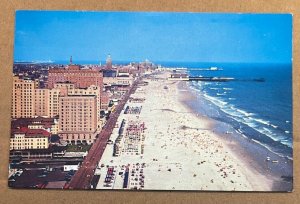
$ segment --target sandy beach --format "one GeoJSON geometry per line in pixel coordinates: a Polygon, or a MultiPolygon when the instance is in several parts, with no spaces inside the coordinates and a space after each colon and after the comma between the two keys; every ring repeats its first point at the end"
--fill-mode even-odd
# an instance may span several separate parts
{"type": "Polygon", "coordinates": [[[146,79],[148,85],[139,87],[132,97],[145,99],[138,102],[126,102],[128,107],[141,107],[140,111],[127,114],[123,111],[118,120],[118,124],[114,130],[111,139],[114,143],[119,135],[119,128],[123,120],[126,120],[125,131],[129,124],[144,124],[145,128],[134,135],[124,134],[119,142],[120,152],[118,156],[113,156],[114,148],[113,144],[108,144],[95,174],[100,174],[100,179],[96,189],[124,189],[125,180],[127,189],[164,190],[204,190],[217,191],[221,190],[228,191],[270,191],[274,186],[273,175],[266,175],[261,168],[257,168],[258,163],[243,150],[238,139],[227,138],[232,135],[221,134],[220,131],[215,131],[215,121],[192,111],[183,101],[193,97],[186,86],[182,86],[182,82],[166,81],[167,73],[162,73],[156,80],[146,79]],[[108,185],[105,180],[113,171],[112,181],[108,185]],[[114,169],[108,171],[108,167],[114,169]]]}

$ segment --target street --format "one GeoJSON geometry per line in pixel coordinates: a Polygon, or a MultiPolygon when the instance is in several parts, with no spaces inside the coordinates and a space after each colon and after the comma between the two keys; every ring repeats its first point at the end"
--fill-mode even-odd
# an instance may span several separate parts
{"type": "Polygon", "coordinates": [[[98,137],[92,146],[84,160],[81,166],[71,180],[68,189],[89,189],[97,165],[101,158],[103,154],[106,147],[108,141],[116,124],[117,120],[125,105],[131,94],[135,91],[140,80],[138,78],[133,84],[129,91],[125,95],[118,105],[114,112],[111,113],[109,118],[107,122],[104,127],[99,134],[98,137]]]}

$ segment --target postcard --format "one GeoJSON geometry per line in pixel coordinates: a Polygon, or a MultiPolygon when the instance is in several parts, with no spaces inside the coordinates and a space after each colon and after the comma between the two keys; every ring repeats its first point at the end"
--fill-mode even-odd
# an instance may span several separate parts
{"type": "Polygon", "coordinates": [[[20,10],[16,12],[12,98],[9,170],[8,185],[13,188],[61,189],[150,190],[235,191],[277,191],[290,192],[293,188],[292,73],[292,14],[284,14],[147,12],[35,11],[20,10]]]}

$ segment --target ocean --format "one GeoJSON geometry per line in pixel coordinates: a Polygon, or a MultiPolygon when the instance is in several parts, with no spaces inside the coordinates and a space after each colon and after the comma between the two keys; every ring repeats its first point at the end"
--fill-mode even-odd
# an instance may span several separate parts
{"type": "Polygon", "coordinates": [[[216,76],[223,77],[233,77],[235,80],[227,82],[210,82],[196,81],[188,82],[190,87],[199,95],[198,104],[194,104],[193,108],[197,111],[212,118],[229,124],[240,134],[265,147],[281,156],[292,158],[293,151],[292,122],[292,66],[283,64],[208,64],[190,63],[172,64],[168,63],[162,65],[174,67],[186,67],[190,76],[203,76],[212,77],[216,76]],[[219,71],[207,71],[195,70],[192,68],[207,68],[213,66],[224,69],[219,71]]]}

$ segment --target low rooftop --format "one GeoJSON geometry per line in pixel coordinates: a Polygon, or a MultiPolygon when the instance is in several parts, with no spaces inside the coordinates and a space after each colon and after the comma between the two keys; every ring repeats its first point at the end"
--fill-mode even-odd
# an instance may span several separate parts
{"type": "Polygon", "coordinates": [[[12,134],[25,134],[25,137],[50,137],[51,135],[52,134],[47,131],[43,129],[30,129],[26,127],[22,127],[19,129],[14,129],[12,130],[12,134]]]}

